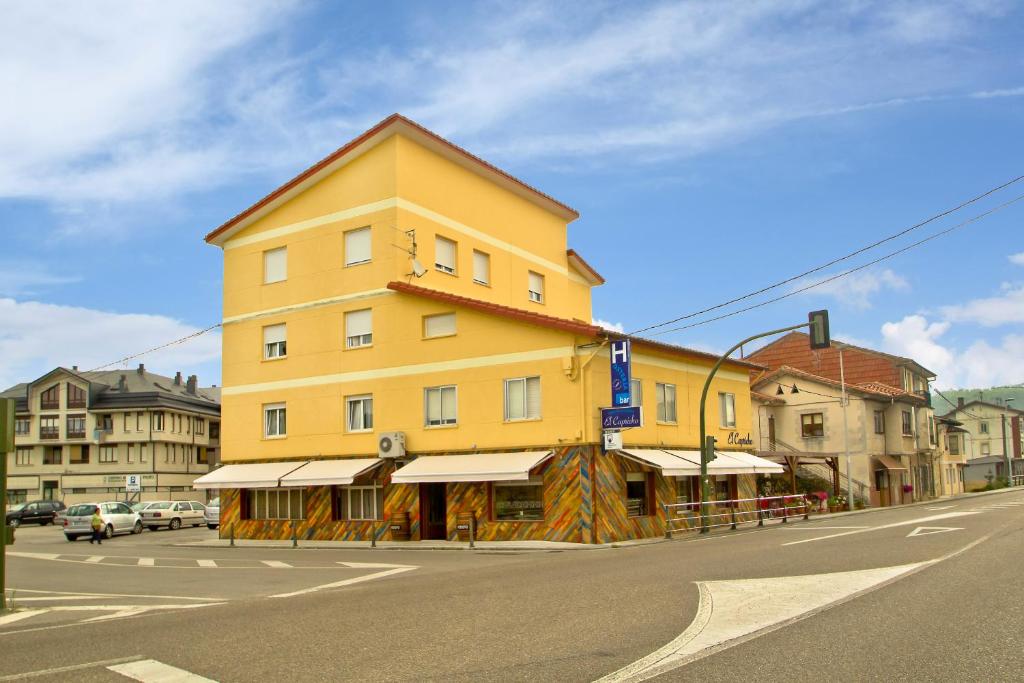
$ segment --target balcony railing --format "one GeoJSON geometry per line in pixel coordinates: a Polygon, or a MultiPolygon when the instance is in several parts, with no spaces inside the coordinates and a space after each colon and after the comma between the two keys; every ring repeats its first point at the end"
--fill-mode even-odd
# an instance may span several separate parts
{"type": "Polygon", "coordinates": [[[60,406],[59,403],[59,399],[55,400],[41,400],[40,406],[42,410],[58,410],[60,406]]]}
{"type": "Polygon", "coordinates": [[[40,427],[40,440],[51,439],[59,439],[59,427],[40,427]]]}
{"type": "Polygon", "coordinates": [[[75,429],[69,428],[67,434],[67,439],[84,439],[86,435],[86,432],[84,428],[80,429],[75,429]]]}

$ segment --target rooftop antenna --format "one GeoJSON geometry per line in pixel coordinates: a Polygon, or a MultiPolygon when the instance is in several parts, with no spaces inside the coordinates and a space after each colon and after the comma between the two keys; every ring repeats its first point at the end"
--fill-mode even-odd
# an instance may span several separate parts
{"type": "Polygon", "coordinates": [[[421,263],[416,259],[418,246],[416,240],[415,229],[405,230],[405,235],[411,240],[411,247],[407,251],[410,257],[412,271],[406,275],[410,278],[414,277],[419,278],[425,275],[427,271],[421,263]]]}

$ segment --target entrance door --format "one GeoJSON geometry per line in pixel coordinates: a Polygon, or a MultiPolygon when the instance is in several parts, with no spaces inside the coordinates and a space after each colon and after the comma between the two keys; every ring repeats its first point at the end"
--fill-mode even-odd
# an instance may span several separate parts
{"type": "Polygon", "coordinates": [[[447,540],[446,483],[428,483],[420,485],[421,519],[421,539],[426,540],[447,540]]]}

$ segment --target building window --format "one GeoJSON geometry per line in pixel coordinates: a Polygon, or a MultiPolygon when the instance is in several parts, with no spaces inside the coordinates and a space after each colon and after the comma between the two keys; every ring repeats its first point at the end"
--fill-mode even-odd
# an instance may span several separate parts
{"type": "Polygon", "coordinates": [[[935,420],[934,416],[928,416],[929,438],[929,442],[932,446],[936,444],[936,429],[935,420]]]}
{"type": "Polygon", "coordinates": [[[116,446],[110,445],[102,445],[99,450],[99,463],[116,463],[118,460],[116,446]]]}
{"type": "Polygon", "coordinates": [[[982,456],[986,456],[990,455],[991,451],[990,444],[986,442],[980,443],[980,451],[982,456]]]}
{"type": "Polygon", "coordinates": [[[544,276],[529,270],[528,277],[528,293],[530,301],[540,303],[544,303],[544,276]]]}
{"type": "Polygon", "coordinates": [[[126,412],[122,414],[123,416],[123,432],[130,432],[130,424],[129,419],[131,414],[126,412]]]}
{"type": "Polygon", "coordinates": [[[345,321],[346,347],[350,349],[371,345],[372,343],[372,316],[371,309],[364,309],[345,313],[345,321]]]}
{"type": "Polygon", "coordinates": [[[18,466],[30,466],[31,464],[32,448],[16,448],[15,463],[18,466]]]}
{"type": "Polygon", "coordinates": [[[432,338],[456,335],[456,315],[453,313],[447,313],[423,316],[423,334],[424,338],[432,338]]]}
{"type": "Polygon", "coordinates": [[[31,423],[30,418],[17,418],[15,421],[15,435],[26,435],[30,433],[31,423]]]}
{"type": "Polygon", "coordinates": [[[54,410],[59,409],[59,397],[60,393],[59,389],[60,385],[57,384],[42,392],[40,399],[40,408],[43,410],[54,410]]]}
{"type": "Polygon", "coordinates": [[[538,476],[526,481],[502,482],[495,482],[492,486],[492,517],[494,521],[542,521],[544,517],[544,488],[542,478],[538,476]]]}
{"type": "Polygon", "coordinates": [[[197,464],[209,464],[208,456],[208,452],[207,448],[203,447],[197,447],[196,456],[196,460],[197,464]]]}
{"type": "Polygon", "coordinates": [[[802,436],[805,438],[824,437],[823,418],[823,413],[801,414],[802,432],[802,436]]]}
{"type": "Polygon", "coordinates": [[[6,498],[8,505],[15,505],[25,503],[28,501],[28,490],[24,489],[8,489],[6,492],[6,498]]]}
{"type": "Polygon", "coordinates": [[[248,501],[246,518],[251,519],[284,520],[298,520],[305,519],[306,514],[305,510],[306,506],[305,493],[303,489],[256,489],[247,491],[248,501]]]}
{"type": "Polygon", "coordinates": [[[536,419],[541,418],[540,376],[510,379],[505,380],[505,421],[536,419]]]}
{"type": "Polygon", "coordinates": [[[87,443],[77,448],[71,447],[70,458],[70,464],[88,464],[90,460],[90,447],[87,443]]]}
{"type": "Polygon", "coordinates": [[[40,430],[39,439],[59,439],[59,417],[54,416],[52,417],[42,416],[40,419],[40,430]]]}
{"type": "Polygon", "coordinates": [[[884,434],[885,430],[885,420],[884,411],[878,410],[873,412],[874,420],[874,433],[879,434],[884,434]]]}
{"type": "Polygon", "coordinates": [[[693,476],[687,477],[676,477],[676,504],[684,504],[688,506],[682,510],[696,511],[700,509],[700,484],[699,477],[693,476]]]}
{"type": "Polygon", "coordinates": [[[205,435],[205,420],[202,418],[194,418],[195,430],[195,435],[205,435]]]}
{"type": "Polygon", "coordinates": [[[263,252],[264,266],[264,284],[268,284],[286,280],[287,278],[287,247],[280,248],[266,251],[263,252]]]}
{"type": "Polygon", "coordinates": [[[52,447],[44,447],[43,458],[43,465],[63,465],[63,448],[60,446],[54,446],[52,447]]]}
{"type": "Polygon", "coordinates": [[[989,423],[986,421],[981,421],[979,424],[979,429],[981,434],[989,434],[989,423]]]}
{"type": "Polygon", "coordinates": [[[905,436],[913,436],[912,421],[912,415],[910,411],[901,411],[902,421],[902,434],[905,436]]]}
{"type": "Polygon", "coordinates": [[[652,509],[650,497],[649,474],[641,472],[631,472],[626,474],[626,508],[628,517],[638,517],[650,515],[652,509]]]}
{"type": "Polygon", "coordinates": [[[134,461],[134,444],[130,443],[126,445],[126,463],[131,465],[134,461]]]}
{"type": "Polygon", "coordinates": [[[164,413],[161,411],[157,411],[152,414],[152,419],[153,425],[152,429],[155,431],[164,431],[164,413]]]}
{"type": "Polygon", "coordinates": [[[67,403],[67,408],[72,409],[77,409],[86,408],[86,391],[82,388],[68,382],[67,387],[68,394],[67,403]]]}
{"type": "Polygon", "coordinates": [[[630,406],[635,407],[642,406],[642,383],[640,379],[636,378],[630,378],[630,406]]]}
{"type": "Polygon", "coordinates": [[[435,236],[435,266],[437,270],[450,274],[456,274],[456,256],[457,250],[455,242],[446,238],[439,236],[435,236]]]}
{"type": "Polygon", "coordinates": [[[287,356],[286,328],[286,324],[279,324],[263,327],[263,344],[264,354],[263,356],[265,360],[283,358],[287,356]]]}
{"type": "Polygon", "coordinates": [[[67,439],[76,439],[85,438],[86,432],[86,415],[82,414],[68,415],[66,419],[67,439]]]}
{"type": "Polygon", "coordinates": [[[903,389],[909,392],[913,390],[913,377],[912,373],[908,369],[904,367],[901,372],[902,376],[903,389]]]}
{"type": "Polygon", "coordinates": [[[731,393],[719,392],[719,397],[721,427],[732,428],[736,426],[735,405],[735,395],[731,393]]]}
{"type": "Polygon", "coordinates": [[[369,486],[347,486],[338,488],[338,519],[357,521],[362,520],[383,520],[383,487],[376,485],[369,486]]]}
{"type": "Polygon", "coordinates": [[[268,404],[263,406],[264,414],[264,424],[265,428],[264,435],[267,438],[276,438],[286,436],[286,408],[284,403],[268,404]]]}
{"type": "Polygon", "coordinates": [[[211,440],[215,439],[219,439],[220,433],[220,426],[219,422],[211,422],[210,424],[209,437],[211,440]]]}
{"type": "Polygon", "coordinates": [[[454,385],[425,388],[425,424],[429,426],[450,425],[457,424],[457,401],[456,388],[454,385]]]}
{"type": "Polygon", "coordinates": [[[676,422],[676,387],[674,384],[656,383],[657,417],[657,421],[673,423],[676,422]]]}
{"type": "Polygon", "coordinates": [[[352,432],[372,431],[373,427],[373,400],[371,395],[346,397],[347,431],[352,432]]]}
{"type": "MultiPolygon", "coordinates": [[[[714,477],[714,499],[717,501],[734,501],[737,497],[737,480],[736,475],[718,475],[714,477]]],[[[736,506],[733,502],[729,507],[736,506]]]]}
{"type": "MultiPolygon", "coordinates": [[[[950,455],[960,455],[960,440],[958,435],[949,435],[947,440],[948,442],[948,450],[950,455]]],[[[984,444],[985,447],[989,444],[984,444]]],[[[983,451],[984,454],[984,448],[983,451]]]]}
{"type": "Polygon", "coordinates": [[[111,414],[102,414],[97,417],[97,428],[107,433],[111,433],[113,430],[113,418],[111,414]]]}
{"type": "Polygon", "coordinates": [[[370,227],[365,227],[359,229],[351,230],[344,233],[344,243],[345,255],[344,262],[345,266],[357,265],[370,262],[371,258],[371,231],[370,227]]]}
{"type": "Polygon", "coordinates": [[[139,443],[139,463],[147,463],[146,448],[147,444],[143,443],[139,443]]]}
{"type": "Polygon", "coordinates": [[[478,284],[489,285],[490,281],[490,256],[486,253],[474,250],[473,255],[473,281],[478,284]]]}
{"type": "Polygon", "coordinates": [[[141,432],[143,431],[143,418],[144,412],[137,412],[136,415],[136,428],[135,426],[136,431],[141,432]]]}

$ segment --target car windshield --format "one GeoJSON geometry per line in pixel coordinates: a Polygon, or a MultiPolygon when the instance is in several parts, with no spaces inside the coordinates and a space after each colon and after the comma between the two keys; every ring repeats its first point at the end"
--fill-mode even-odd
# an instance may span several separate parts
{"type": "Polygon", "coordinates": [[[215,498],[207,504],[207,507],[219,507],[220,505],[220,501],[218,496],[217,498],[215,498]]]}
{"type": "Polygon", "coordinates": [[[27,503],[23,503],[15,505],[11,509],[11,511],[19,511],[27,507],[27,503]]]}
{"type": "Polygon", "coordinates": [[[68,511],[68,516],[71,517],[91,516],[96,508],[97,506],[93,504],[81,504],[72,506],[68,511]]]}
{"type": "Polygon", "coordinates": [[[159,502],[153,503],[146,509],[167,509],[171,506],[171,502],[159,502]]]}
{"type": "Polygon", "coordinates": [[[133,511],[137,512],[147,507],[150,504],[148,503],[139,502],[132,505],[131,508],[133,511]]]}

